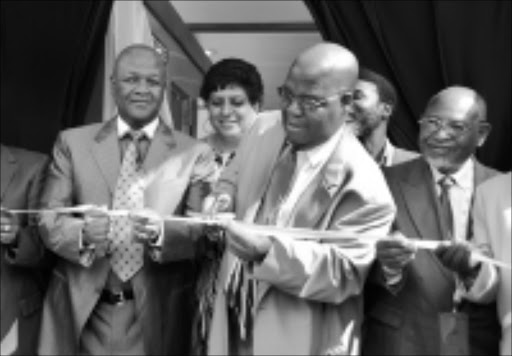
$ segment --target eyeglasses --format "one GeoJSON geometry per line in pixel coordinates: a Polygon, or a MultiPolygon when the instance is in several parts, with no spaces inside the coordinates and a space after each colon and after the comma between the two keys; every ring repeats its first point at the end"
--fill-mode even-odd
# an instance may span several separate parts
{"type": "MultiPolygon", "coordinates": [[[[460,135],[470,130],[471,126],[471,122],[464,122],[452,120],[444,120],[437,117],[431,117],[427,116],[420,119],[419,122],[421,127],[431,132],[436,132],[442,129],[451,134],[456,135],[460,135]]],[[[478,122],[479,124],[483,122],[478,122]]]]}
{"type": "Polygon", "coordinates": [[[334,94],[330,96],[321,98],[317,97],[307,96],[297,96],[292,93],[289,89],[284,86],[279,86],[277,90],[281,100],[281,105],[283,108],[287,108],[291,105],[293,101],[296,101],[299,108],[304,112],[312,113],[323,107],[327,106],[329,102],[335,99],[340,98],[343,105],[349,105],[352,101],[352,93],[345,91],[334,94]]]}

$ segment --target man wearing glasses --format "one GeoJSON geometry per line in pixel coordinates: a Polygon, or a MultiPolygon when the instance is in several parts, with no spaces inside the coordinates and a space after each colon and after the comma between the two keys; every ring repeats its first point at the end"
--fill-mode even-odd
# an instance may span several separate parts
{"type": "Polygon", "coordinates": [[[417,355],[422,354],[469,354],[474,355],[498,353],[499,328],[496,322],[495,305],[477,306],[460,299],[462,289],[470,287],[479,267],[469,263],[470,253],[466,243],[471,236],[469,219],[475,186],[497,173],[477,162],[474,156],[476,149],[484,143],[490,131],[490,125],[486,120],[486,105],[484,99],[474,90],[464,87],[450,87],[433,96],[420,120],[419,145],[422,157],[384,170],[397,207],[396,230],[391,237],[377,243],[377,261],[371,275],[366,293],[369,297],[366,307],[365,338],[363,345],[363,354],[417,355]],[[434,253],[423,250],[416,251],[408,239],[446,240],[434,253]],[[465,319],[469,314],[469,344],[468,339],[468,324],[465,319]],[[455,334],[467,336],[459,339],[455,334]]]}
{"type": "Polygon", "coordinates": [[[239,220],[265,226],[339,231],[339,237],[353,237],[358,234],[387,235],[395,213],[395,207],[381,170],[345,124],[350,108],[352,92],[358,76],[358,63],[353,54],[343,47],[330,43],[320,43],[306,50],[293,62],[284,84],[278,92],[282,102],[282,113],[276,117],[258,121],[248,135],[232,163],[224,172],[216,189],[217,196],[236,212],[236,220],[225,223],[227,249],[222,262],[208,348],[208,354],[260,355],[265,354],[358,354],[360,349],[360,327],[362,320],[362,301],[360,294],[375,253],[370,245],[355,243],[349,246],[341,241],[315,240],[313,236],[291,236],[278,233],[256,233],[239,220]]]}

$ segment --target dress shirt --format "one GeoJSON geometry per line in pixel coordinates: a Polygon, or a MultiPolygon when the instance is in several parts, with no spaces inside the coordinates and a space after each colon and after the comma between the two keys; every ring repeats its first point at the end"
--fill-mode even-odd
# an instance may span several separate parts
{"type": "MultiPolygon", "coordinates": [[[[450,203],[452,211],[454,225],[453,228],[455,241],[466,241],[468,233],[468,225],[471,206],[474,189],[474,163],[472,157],[463,164],[459,170],[450,176],[454,179],[454,183],[449,192],[450,203]]],[[[438,197],[441,191],[438,182],[444,175],[431,165],[429,164],[431,170],[434,178],[436,192],[438,197]]]]}
{"type": "Polygon", "coordinates": [[[277,214],[276,225],[281,227],[288,226],[293,210],[301,195],[307,188],[331,156],[336,148],[344,129],[346,125],[342,125],[335,134],[334,134],[325,142],[307,150],[297,150],[296,165],[293,177],[291,183],[291,187],[288,194],[283,200],[280,206],[277,214]]]}
{"type": "Polygon", "coordinates": [[[382,167],[388,167],[392,165],[393,155],[394,157],[395,148],[387,138],[386,141],[382,151],[382,154],[377,163],[382,167]]]}

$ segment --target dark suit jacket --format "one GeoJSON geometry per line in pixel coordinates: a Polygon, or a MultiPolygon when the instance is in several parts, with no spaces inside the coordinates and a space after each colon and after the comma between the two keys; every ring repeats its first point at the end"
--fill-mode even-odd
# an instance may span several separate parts
{"type": "MultiPolygon", "coordinates": [[[[369,355],[378,354],[409,355],[418,354],[435,355],[440,353],[438,322],[438,312],[452,311],[455,286],[453,273],[442,266],[440,262],[431,251],[419,250],[414,260],[404,268],[402,281],[390,291],[386,286],[380,265],[375,263],[370,275],[365,292],[365,308],[366,316],[364,328],[363,354],[369,355]]],[[[395,227],[405,235],[412,238],[429,239],[440,239],[445,236],[446,228],[441,222],[432,174],[425,160],[421,157],[413,160],[384,170],[388,183],[398,209],[395,227]]],[[[472,322],[470,326],[471,347],[488,341],[480,338],[487,330],[477,328],[480,322],[472,322]]],[[[475,186],[497,173],[475,162],[475,186]]],[[[497,346],[490,348],[498,352],[498,339],[491,334],[490,344],[497,346]]],[[[496,319],[496,312],[485,310],[482,315],[491,319],[496,319]]],[[[476,315],[482,313],[475,310],[476,315]]],[[[472,354],[480,353],[473,350],[472,354]]]]}
{"type": "MultiPolygon", "coordinates": [[[[17,354],[35,354],[36,350],[45,285],[44,274],[37,269],[30,269],[43,263],[45,254],[44,247],[38,235],[36,221],[23,214],[20,221],[21,226],[17,238],[18,242],[16,246],[1,245],[0,249],[1,305],[0,311],[1,321],[0,339],[4,338],[13,325],[14,321],[18,319],[18,343],[17,354]]],[[[44,180],[47,157],[42,154],[21,149],[2,146],[0,148],[1,172],[1,206],[11,209],[37,208],[40,189],[44,180]]]]}
{"type": "MultiPolygon", "coordinates": [[[[195,275],[193,259],[195,250],[191,227],[166,222],[160,259],[155,260],[151,250],[146,249],[144,266],[131,280],[135,296],[135,303],[142,325],[146,354],[155,355],[188,354],[190,342],[192,295],[195,275]]],[[[90,265],[84,261],[78,245],[83,218],[76,216],[48,216],[42,220],[42,236],[47,246],[59,256],[49,287],[44,306],[41,338],[39,350],[40,354],[65,355],[77,354],[82,331],[93,310],[104,287],[110,270],[110,261],[104,257],[94,259],[90,265]]],[[[64,131],[57,140],[43,197],[43,205],[48,207],[93,204],[111,206],[120,167],[120,152],[115,119],[107,122],[64,131]]],[[[207,194],[210,180],[214,173],[213,153],[208,146],[178,132],[172,131],[167,125],[160,123],[143,162],[143,167],[147,173],[148,185],[144,193],[145,205],[162,215],[183,214],[185,210],[199,210],[202,195],[207,194]]]]}

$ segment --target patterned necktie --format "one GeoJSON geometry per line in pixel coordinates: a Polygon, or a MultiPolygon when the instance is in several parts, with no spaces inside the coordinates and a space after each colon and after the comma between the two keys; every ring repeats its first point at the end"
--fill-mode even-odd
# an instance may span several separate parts
{"type": "Polygon", "coordinates": [[[437,181],[440,187],[439,203],[440,205],[441,215],[446,225],[448,233],[448,240],[453,238],[454,223],[453,214],[451,206],[449,192],[451,188],[455,183],[454,179],[449,175],[445,175],[437,181]]]}
{"type": "MultiPolygon", "coordinates": [[[[125,151],[114,195],[113,209],[130,210],[143,208],[144,204],[144,175],[138,164],[138,144],[144,133],[135,131],[130,134],[131,139],[125,151]]],[[[111,265],[113,270],[123,282],[129,279],[143,266],[143,244],[132,242],[132,227],[127,216],[114,216],[111,222],[111,234],[112,248],[111,265]]]]}

